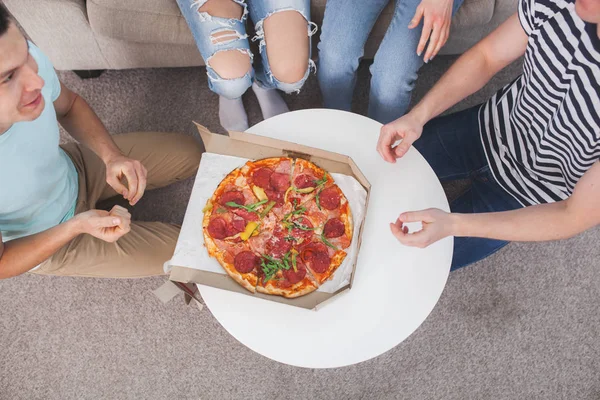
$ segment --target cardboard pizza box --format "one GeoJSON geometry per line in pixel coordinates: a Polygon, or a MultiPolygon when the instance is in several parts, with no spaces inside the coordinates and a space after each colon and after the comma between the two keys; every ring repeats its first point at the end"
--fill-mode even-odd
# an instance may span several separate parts
{"type": "MultiPolygon", "coordinates": [[[[293,299],[288,299],[280,296],[252,293],[242,287],[226,274],[222,274],[197,269],[184,265],[177,265],[177,247],[171,263],[171,271],[169,279],[174,282],[189,296],[197,297],[192,284],[200,284],[294,306],[310,309],[316,309],[339,294],[351,289],[356,269],[366,214],[368,207],[371,185],[358,167],[350,157],[335,153],[294,143],[242,132],[229,132],[229,136],[213,133],[203,126],[194,122],[204,143],[206,151],[210,153],[254,159],[259,159],[273,157],[286,157],[301,158],[312,162],[329,172],[344,174],[354,177],[363,187],[366,191],[365,212],[360,220],[354,220],[354,225],[358,224],[357,250],[354,256],[350,261],[352,265],[352,274],[349,283],[333,293],[315,292],[293,299]]],[[[202,224],[202,220],[188,221],[190,210],[194,209],[197,216],[198,208],[202,209],[206,204],[192,204],[194,192],[189,203],[184,219],[184,229],[187,223],[202,224]]],[[[203,245],[201,251],[207,251],[203,245]]]]}

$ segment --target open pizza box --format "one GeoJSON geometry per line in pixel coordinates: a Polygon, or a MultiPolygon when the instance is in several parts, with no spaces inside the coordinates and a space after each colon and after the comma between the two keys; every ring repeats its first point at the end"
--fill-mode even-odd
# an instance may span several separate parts
{"type": "MultiPolygon", "coordinates": [[[[329,293],[318,291],[296,298],[290,299],[280,296],[249,292],[227,275],[224,270],[218,273],[205,270],[198,260],[203,259],[207,256],[202,230],[202,211],[206,203],[206,188],[201,188],[199,184],[203,177],[203,163],[199,170],[194,184],[173,258],[165,264],[165,269],[170,272],[169,279],[189,296],[200,300],[194,284],[200,284],[259,298],[308,309],[317,309],[339,294],[351,289],[359,251],[370,191],[370,184],[351,158],[343,155],[276,139],[240,132],[230,132],[229,136],[213,133],[203,126],[195,123],[205,146],[206,152],[203,156],[203,161],[214,155],[230,156],[256,160],[271,157],[288,157],[305,159],[333,174],[343,174],[351,178],[365,195],[362,198],[360,219],[354,218],[355,233],[353,240],[354,251],[343,263],[349,263],[348,277],[344,285],[329,293]]],[[[206,262],[213,262],[220,266],[214,258],[206,262]]],[[[211,190],[216,189],[218,181],[211,190]]]]}

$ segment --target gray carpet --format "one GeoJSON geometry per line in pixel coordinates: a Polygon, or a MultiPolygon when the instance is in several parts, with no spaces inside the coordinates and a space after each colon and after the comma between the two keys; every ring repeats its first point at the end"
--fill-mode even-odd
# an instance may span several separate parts
{"type": "MultiPolygon", "coordinates": [[[[0,399],[399,399],[600,399],[600,250],[597,245],[600,229],[594,229],[569,240],[553,243],[511,244],[489,259],[451,274],[438,305],[419,329],[403,343],[379,357],[355,366],[331,370],[300,369],[273,362],[244,347],[227,333],[206,309],[185,306],[180,296],[164,306],[150,293],[163,279],[111,280],[59,278],[26,275],[0,282],[0,399]]],[[[82,81],[69,71],[59,74],[65,83],[85,97],[113,133],[142,130],[193,132],[192,119],[218,130],[217,98],[208,91],[204,71],[198,68],[119,71],[109,71],[97,79],[82,81]]],[[[136,218],[181,222],[191,187],[189,181],[147,194],[133,212],[136,218]]],[[[419,98],[452,62],[453,58],[439,57],[424,69],[416,93],[419,98]]],[[[302,94],[286,97],[291,109],[317,107],[321,104],[315,78],[311,78],[302,94]]],[[[477,95],[460,104],[459,109],[478,102],[519,73],[518,65],[511,66],[477,95]]],[[[357,93],[356,112],[365,113],[368,88],[368,69],[362,65],[357,93]]],[[[245,98],[252,125],[260,120],[260,112],[251,93],[245,98]]],[[[464,188],[464,182],[446,187],[451,198],[464,188]]]]}

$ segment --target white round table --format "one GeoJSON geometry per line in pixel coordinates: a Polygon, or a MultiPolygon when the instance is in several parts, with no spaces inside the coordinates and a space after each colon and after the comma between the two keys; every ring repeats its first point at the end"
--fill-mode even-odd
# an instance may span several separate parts
{"type": "Polygon", "coordinates": [[[371,183],[371,195],[352,289],[338,296],[317,311],[302,309],[201,285],[199,287],[203,299],[215,317],[229,333],[249,348],[271,359],[291,365],[310,368],[329,368],[346,366],[373,358],[396,346],[414,332],[430,313],[441,295],[448,276],[452,257],[453,239],[447,238],[424,249],[402,246],[391,233],[389,223],[396,220],[400,212],[435,207],[448,211],[449,206],[440,182],[424,158],[413,148],[395,164],[386,163],[375,150],[381,124],[360,115],[335,110],[311,109],[286,113],[264,121],[250,128],[248,132],[323,149],[350,156],[371,183]]]}

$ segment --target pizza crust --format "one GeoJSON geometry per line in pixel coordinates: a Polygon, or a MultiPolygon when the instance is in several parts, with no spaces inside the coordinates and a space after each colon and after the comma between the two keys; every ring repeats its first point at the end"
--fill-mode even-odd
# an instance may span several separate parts
{"type": "MultiPolygon", "coordinates": [[[[312,292],[319,288],[316,281],[309,275],[307,270],[307,276],[301,281],[287,288],[283,288],[276,285],[277,282],[272,279],[268,281],[264,284],[259,281],[256,287],[256,291],[260,293],[272,295],[278,295],[287,298],[294,298],[302,296],[312,292]]],[[[282,278],[282,274],[280,270],[277,275],[277,278],[282,278]]]]}

